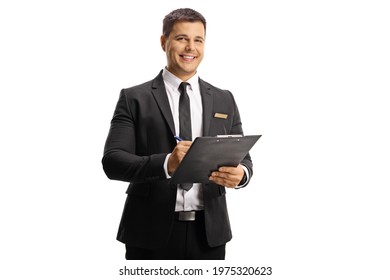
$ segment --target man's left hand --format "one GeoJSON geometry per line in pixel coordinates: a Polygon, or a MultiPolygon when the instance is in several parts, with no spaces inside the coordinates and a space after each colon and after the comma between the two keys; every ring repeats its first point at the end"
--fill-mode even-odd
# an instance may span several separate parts
{"type": "Polygon", "coordinates": [[[241,165],[236,166],[238,167],[220,167],[217,171],[213,171],[210,176],[209,179],[210,180],[217,184],[224,186],[228,188],[234,188],[240,183],[243,178],[245,172],[244,171],[241,165]]]}

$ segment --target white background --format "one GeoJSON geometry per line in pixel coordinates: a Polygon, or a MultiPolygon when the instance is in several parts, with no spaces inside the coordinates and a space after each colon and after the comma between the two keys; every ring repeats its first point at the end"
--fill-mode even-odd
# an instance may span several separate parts
{"type": "Polygon", "coordinates": [[[228,201],[234,238],[227,246],[226,262],[178,262],[140,263],[145,267],[155,265],[211,268],[216,265],[255,266],[272,266],[274,274],[266,279],[389,279],[390,247],[389,236],[390,104],[388,100],[390,69],[390,10],[385,1],[302,1],[114,1],[0,1],[0,57],[1,187],[0,204],[1,226],[1,279],[127,279],[118,275],[119,268],[137,264],[124,261],[124,246],[115,239],[125,197],[126,183],[111,181],[105,176],[100,163],[109,125],[120,90],[153,79],[165,65],[165,55],[159,44],[163,17],[173,9],[191,6],[207,18],[206,56],[199,70],[200,78],[232,91],[240,109],[245,133],[264,135],[251,152],[255,174],[249,186],[242,190],[228,190],[228,201]]]}

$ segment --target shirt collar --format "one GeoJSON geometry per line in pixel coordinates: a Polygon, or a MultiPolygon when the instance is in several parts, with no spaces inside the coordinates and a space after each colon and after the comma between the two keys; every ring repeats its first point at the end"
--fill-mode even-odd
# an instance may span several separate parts
{"type": "MultiPolygon", "coordinates": [[[[180,78],[177,77],[166,69],[167,68],[164,68],[162,73],[165,84],[166,83],[173,88],[178,89],[180,84],[183,82],[180,78]]],[[[194,90],[194,88],[198,87],[199,83],[199,78],[198,73],[195,73],[194,77],[193,75],[189,80],[185,81],[190,84],[191,89],[194,90]]]]}

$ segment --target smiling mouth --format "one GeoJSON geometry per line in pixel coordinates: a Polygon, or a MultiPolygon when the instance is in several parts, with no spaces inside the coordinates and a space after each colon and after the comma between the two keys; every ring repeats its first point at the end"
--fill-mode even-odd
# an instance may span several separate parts
{"type": "Polygon", "coordinates": [[[195,56],[185,55],[180,55],[180,57],[181,57],[186,61],[193,61],[196,57],[195,56]]]}

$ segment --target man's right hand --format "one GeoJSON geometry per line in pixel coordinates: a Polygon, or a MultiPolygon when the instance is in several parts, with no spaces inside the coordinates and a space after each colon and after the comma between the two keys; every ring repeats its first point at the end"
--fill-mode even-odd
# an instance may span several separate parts
{"type": "Polygon", "coordinates": [[[192,141],[179,141],[176,146],[172,152],[168,160],[168,174],[171,175],[174,173],[182,160],[190,147],[192,143],[192,141]]]}

